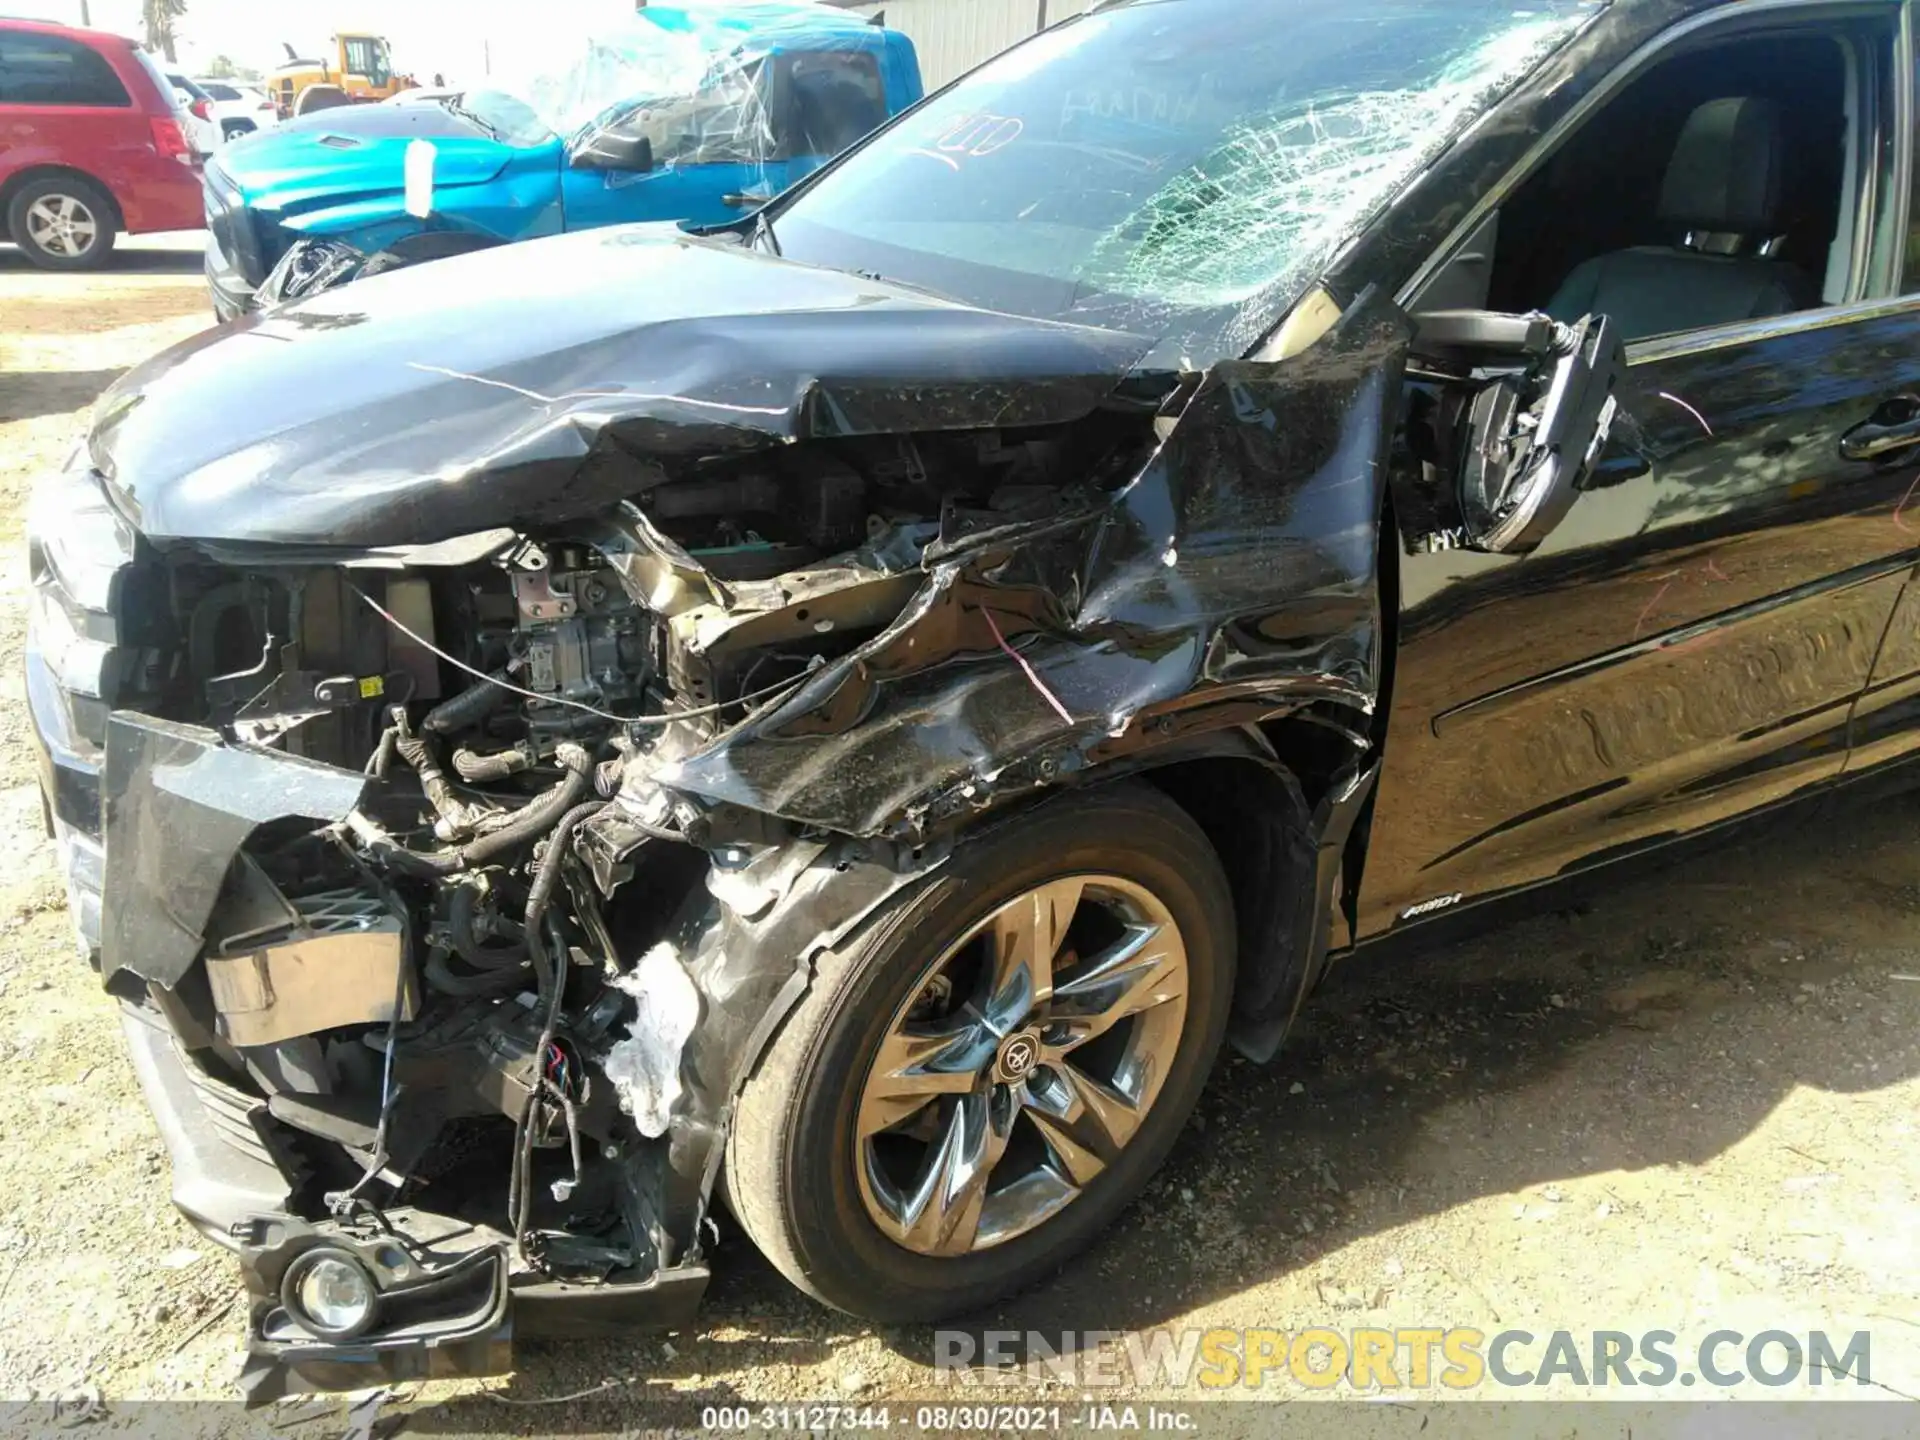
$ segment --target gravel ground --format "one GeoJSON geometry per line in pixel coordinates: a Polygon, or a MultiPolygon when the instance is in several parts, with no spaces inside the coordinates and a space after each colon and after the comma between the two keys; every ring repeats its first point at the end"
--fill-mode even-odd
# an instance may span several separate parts
{"type": "MultiPolygon", "coordinates": [[[[1752,839],[1572,910],[1539,917],[1390,968],[1357,962],[1318,997],[1288,1053],[1272,1067],[1225,1064],[1165,1174],[1112,1232],[1061,1276],[971,1324],[1043,1332],[1181,1327],[1430,1326],[1591,1330],[1871,1331],[1873,1388],[1837,1387],[1848,1396],[1920,1396],[1920,939],[1920,859],[1909,839],[1920,802],[1907,798],[1752,839]]],[[[0,880],[0,1143],[0,1398],[103,1395],[111,1409],[142,1398],[224,1398],[240,1360],[240,1309],[229,1264],[172,1213],[165,1157],[123,1055],[113,1010],[73,951],[51,847],[43,838],[19,669],[26,573],[20,526],[30,476],[64,457],[98,392],[123,368],[202,327],[206,303],[190,241],[132,244],[99,276],[43,276],[0,249],[0,819],[12,858],[0,880]]],[[[743,1239],[727,1233],[700,1331],[662,1339],[525,1346],[511,1381],[415,1387],[390,1400],[419,1431],[544,1433],[604,1430],[650,1395],[739,1403],[831,1398],[876,1406],[957,1393],[935,1382],[929,1331],[873,1328],[816,1308],[785,1287],[743,1239]],[[587,1401],[516,1407],[554,1398],[614,1381],[587,1401]]],[[[1418,1424],[1405,1406],[1342,1407],[1337,1434],[1448,1432],[1468,1411],[1417,1398],[1418,1424]]],[[[1080,1391],[1041,1379],[990,1394],[1077,1403],[1080,1391]]],[[[302,1433],[285,1419],[226,1417],[233,1433],[302,1433]]],[[[306,1403],[321,1430],[339,1434],[341,1406],[306,1403]]],[[[1740,1391],[1741,1398],[1835,1392],[1834,1376],[1822,1390],[1740,1391]]],[[[1474,1405],[1468,1429],[1485,1434],[1496,1412],[1474,1405]]],[[[1196,1395],[1118,1390],[1114,1400],[1196,1395]]],[[[1584,1393],[1557,1377],[1540,1396],[1584,1393]]]]}

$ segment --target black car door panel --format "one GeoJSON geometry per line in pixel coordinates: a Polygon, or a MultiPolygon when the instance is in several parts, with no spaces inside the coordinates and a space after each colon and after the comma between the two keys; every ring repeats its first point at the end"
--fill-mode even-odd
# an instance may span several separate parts
{"type": "MultiPolygon", "coordinates": [[[[1849,778],[1910,759],[1920,747],[1920,571],[1911,573],[1891,616],[1866,689],[1856,703],[1850,719],[1850,749],[1845,772],[1849,778]]],[[[1910,493],[1895,513],[1899,524],[1914,529],[1916,543],[1920,543],[1920,527],[1904,513],[1913,506],[1910,493]]],[[[1908,468],[1915,482],[1920,482],[1920,467],[1908,468]]]]}
{"type": "MultiPolygon", "coordinates": [[[[1828,311],[1640,346],[1619,398],[1627,411],[1596,474],[1537,552],[1520,558],[1445,551],[1402,555],[1399,641],[1384,762],[1360,904],[1360,933],[1379,931],[1432,897],[1482,895],[1546,879],[1595,859],[1713,823],[1835,778],[1845,764],[1848,713],[1868,682],[1920,539],[1920,523],[1902,513],[1916,472],[1895,453],[1857,460],[1858,435],[1889,399],[1920,388],[1920,326],[1904,307],[1828,311]]],[[[1395,481],[1408,513],[1420,508],[1405,473],[1395,481]]],[[[1903,663],[1920,670],[1920,637],[1903,663]]]]}

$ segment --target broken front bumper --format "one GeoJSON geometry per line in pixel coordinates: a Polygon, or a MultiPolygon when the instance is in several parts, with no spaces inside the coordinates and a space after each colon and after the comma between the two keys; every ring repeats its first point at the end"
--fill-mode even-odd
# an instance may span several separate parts
{"type": "Polygon", "coordinates": [[[396,1209],[346,1220],[309,1222],[287,1212],[290,1196],[265,1104],[208,1075],[178,1049],[164,1018],[129,1006],[122,1014],[130,1055],[171,1159],[174,1203],[204,1234],[235,1253],[248,1296],[247,1359],[238,1384],[249,1404],[268,1403],[287,1394],[350,1389],[396,1381],[505,1374],[514,1367],[513,1342],[521,1338],[569,1338],[682,1328],[696,1316],[710,1275],[704,1263],[688,1261],[632,1284],[567,1285],[514,1267],[510,1237],[489,1227],[418,1209],[396,1209]],[[293,1320],[282,1297],[288,1272],[300,1255],[319,1249],[347,1253],[359,1261],[379,1292],[372,1325],[349,1340],[312,1336],[293,1320]]]}
{"type": "MultiPolygon", "coordinates": [[[[566,1337],[678,1328],[692,1320],[707,1284],[708,1270],[697,1258],[683,1258],[638,1282],[562,1283],[516,1263],[510,1236],[485,1224],[413,1207],[363,1208],[345,1218],[309,1220],[295,1213],[297,1192],[312,1189],[301,1152],[312,1140],[275,1117],[270,1099],[227,1083],[195,1053],[207,1039],[165,982],[182,976],[200,947],[199,926],[244,838],[257,823],[289,814],[318,818],[358,792],[360,777],[281,755],[226,746],[209,732],[120,712],[110,722],[104,777],[104,836],[116,859],[101,886],[95,865],[70,880],[106,890],[102,967],[122,999],[121,1019],[129,1055],[169,1155],[175,1205],[203,1234],[236,1254],[249,1298],[248,1355],[240,1386],[253,1404],[304,1391],[346,1389],[399,1380],[503,1373],[512,1368],[512,1341],[523,1336],[566,1337]],[[295,1323],[282,1296],[289,1270],[304,1253],[321,1248],[350,1255],[371,1281],[377,1294],[371,1323],[350,1338],[320,1338],[295,1323]]],[[[37,727],[44,761],[71,790],[74,777],[44,726],[37,727]]],[[[664,1152],[635,1158],[667,1169],[664,1152]]]]}
{"type": "Polygon", "coordinates": [[[239,1384],[250,1403],[266,1403],[289,1393],[357,1388],[394,1381],[507,1373],[513,1366],[512,1342],[521,1337],[567,1338],[680,1328],[692,1322],[710,1277],[705,1264],[688,1260],[638,1284],[561,1284],[513,1266],[510,1237],[490,1228],[412,1207],[312,1223],[290,1214],[289,1154],[264,1101],[221,1082],[180,1049],[168,1020],[154,1009],[128,1004],[121,1012],[129,1053],[172,1162],[174,1204],[209,1238],[236,1253],[249,1299],[247,1361],[239,1384]],[[302,1254],[321,1247],[357,1258],[379,1292],[372,1324],[364,1333],[345,1340],[318,1339],[293,1321],[281,1296],[288,1270],[302,1254]]]}
{"type": "Polygon", "coordinates": [[[469,1211],[461,1186],[429,1182],[399,1195],[384,1209],[317,1193],[314,1146],[332,1137],[362,1161],[380,1149],[344,1110],[329,1123],[323,1097],[260,1089],[234,1072],[231,1037],[216,1039],[189,998],[201,988],[209,920],[256,829],[294,819],[324,826],[353,807],[366,777],[277,752],[226,744],[213,732],[118,710],[109,718],[100,792],[106,864],[100,964],[111,990],[121,997],[128,1050],[172,1160],[174,1202],[205,1235],[236,1253],[249,1296],[248,1356],[241,1386],[254,1403],[301,1391],[352,1388],[398,1380],[499,1373],[512,1367],[512,1341],[523,1336],[571,1337],[684,1327],[694,1316],[709,1278],[699,1241],[737,1081],[807,982],[812,959],[940,861],[893,869],[822,842],[727,850],[649,963],[673,966],[700,1022],[670,1047],[650,1036],[626,1068],[638,1134],[601,1153],[621,1165],[645,1215],[635,1229],[648,1243],[626,1268],[560,1279],[526,1264],[505,1230],[469,1211]],[[346,1256],[376,1292],[372,1319],[349,1336],[324,1337],[294,1320],[286,1298],[289,1270],[316,1248],[346,1256]]]}
{"type": "Polygon", "coordinates": [[[709,1277],[705,1264],[685,1262],[638,1284],[564,1285],[512,1267],[510,1238],[497,1231],[419,1209],[398,1209],[347,1221],[307,1222],[293,1215],[284,1138],[263,1101],[221,1081],[180,1050],[168,1020],[155,1009],[127,1004],[121,1018],[130,1057],[171,1159],[174,1204],[203,1234],[236,1254],[249,1297],[248,1358],[240,1384],[255,1404],[302,1391],[348,1389],[397,1380],[500,1374],[513,1368],[512,1340],[526,1336],[558,1338],[680,1328],[696,1314],[709,1277]],[[380,1293],[373,1327],[351,1340],[321,1340],[292,1323],[281,1297],[287,1270],[302,1253],[320,1247],[345,1250],[360,1258],[380,1293]]]}

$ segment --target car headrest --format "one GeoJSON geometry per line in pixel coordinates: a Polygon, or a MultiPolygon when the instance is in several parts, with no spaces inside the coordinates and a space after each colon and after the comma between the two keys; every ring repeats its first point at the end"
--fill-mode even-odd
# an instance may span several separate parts
{"type": "Polygon", "coordinates": [[[1659,219],[1691,229],[1752,233],[1771,229],[1780,203],[1783,148],[1778,107],[1774,101],[1755,97],[1728,97],[1705,102],[1692,112],[1681,132],[1668,165],[1659,203],[1659,219]]]}

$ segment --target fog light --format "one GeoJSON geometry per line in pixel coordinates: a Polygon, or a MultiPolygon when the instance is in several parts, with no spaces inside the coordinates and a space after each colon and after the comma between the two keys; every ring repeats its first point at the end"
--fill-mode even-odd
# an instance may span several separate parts
{"type": "Polygon", "coordinates": [[[377,1296],[371,1279],[358,1260],[344,1251],[323,1248],[305,1251],[287,1270],[281,1289],[281,1299],[291,1317],[311,1333],[325,1339],[348,1339],[364,1331],[373,1320],[377,1296]]]}

